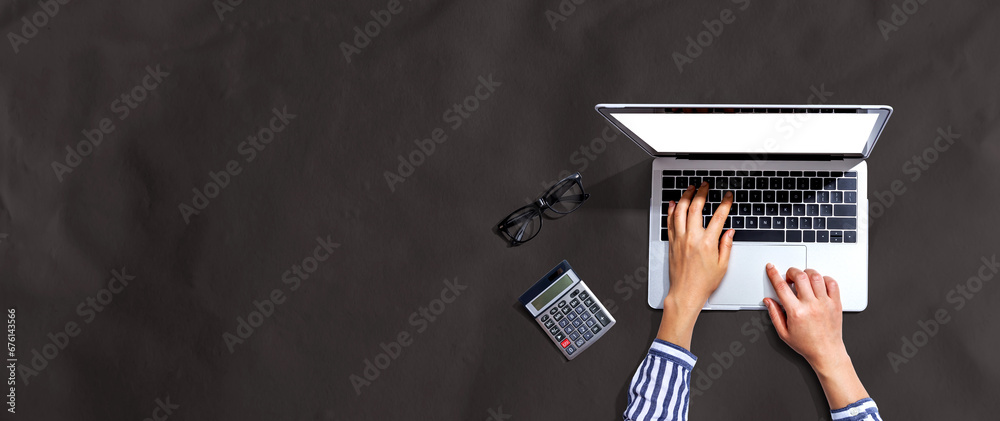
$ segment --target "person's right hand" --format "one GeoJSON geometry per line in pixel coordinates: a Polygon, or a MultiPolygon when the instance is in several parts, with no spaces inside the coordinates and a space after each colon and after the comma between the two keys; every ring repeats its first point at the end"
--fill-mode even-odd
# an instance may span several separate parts
{"type": "Polygon", "coordinates": [[[841,362],[847,354],[842,335],[842,308],[839,287],[836,281],[830,277],[824,277],[814,270],[808,269],[804,272],[794,267],[789,269],[783,278],[772,264],[768,263],[766,271],[781,303],[781,307],[773,300],[765,297],[765,303],[779,337],[793,349],[805,358],[815,370],[841,362]],[[794,283],[795,291],[791,288],[790,283],[794,283]]]}

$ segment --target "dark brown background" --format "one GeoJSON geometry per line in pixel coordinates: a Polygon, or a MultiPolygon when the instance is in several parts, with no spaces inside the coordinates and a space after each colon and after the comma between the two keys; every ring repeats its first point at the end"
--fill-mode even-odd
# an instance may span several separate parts
{"type": "MultiPolygon", "coordinates": [[[[655,333],[660,315],[645,304],[645,286],[629,291],[624,276],[645,273],[650,158],[621,135],[584,167],[578,152],[606,127],[592,106],[599,102],[803,103],[816,87],[833,93],[830,104],[890,104],[896,111],[869,161],[872,200],[898,178],[907,190],[871,225],[869,309],[845,316],[845,338],[862,379],[887,419],[985,419],[998,410],[998,285],[990,281],[959,311],[948,294],[1000,250],[997,223],[1000,127],[997,123],[1000,8],[988,1],[928,2],[885,40],[876,22],[891,19],[893,2],[767,4],[755,0],[680,74],[671,57],[723,10],[741,6],[730,2],[584,2],[552,29],[546,16],[559,2],[472,2],[402,1],[403,10],[348,64],[339,48],[387,2],[244,2],[220,19],[209,0],[192,1],[70,2],[17,53],[0,44],[0,234],[0,302],[17,310],[18,359],[23,365],[70,321],[82,329],[31,383],[17,382],[18,414],[4,419],[141,419],[152,415],[159,397],[180,405],[170,419],[487,419],[497,409],[513,419],[618,419],[625,406],[625,387],[655,333]],[[578,359],[567,363],[516,302],[517,296],[563,258],[568,260],[598,296],[615,302],[618,325],[578,359]],[[490,231],[492,225],[565,171],[581,171],[592,199],[579,211],[559,221],[546,221],[539,237],[523,247],[509,248],[490,231]],[[59,182],[51,166],[104,117],[116,118],[108,106],[158,63],[171,75],[75,170],[59,182]],[[234,158],[244,170],[187,225],[177,207],[234,158]],[[277,287],[287,300],[231,355],[222,337],[277,287]],[[236,148],[283,106],[297,116],[253,162],[245,163],[236,148]],[[341,245],[296,292],[281,282],[282,273],[312,253],[317,236],[328,236],[341,245]],[[449,138],[391,192],[383,175],[440,126],[449,138]],[[942,307],[952,319],[896,373],[887,357],[942,307]],[[402,331],[414,341],[358,396],[349,380],[402,331]],[[75,308],[106,285],[111,269],[124,267],[137,278],[88,324],[75,308]],[[491,75],[501,84],[457,130],[442,120],[442,113],[475,92],[479,77],[491,75]],[[439,296],[445,278],[469,287],[421,334],[409,316],[439,296]],[[962,137],[914,181],[904,170],[907,162],[933,145],[937,128],[950,128],[962,137]]],[[[754,343],[744,325],[762,312],[720,312],[702,315],[693,341],[697,378],[735,340],[747,349],[702,395],[691,397],[693,419],[825,419],[829,412],[809,367],[769,331],[754,343]]],[[[41,10],[35,1],[8,1],[0,6],[3,34],[21,31],[22,18],[41,10]]]]}

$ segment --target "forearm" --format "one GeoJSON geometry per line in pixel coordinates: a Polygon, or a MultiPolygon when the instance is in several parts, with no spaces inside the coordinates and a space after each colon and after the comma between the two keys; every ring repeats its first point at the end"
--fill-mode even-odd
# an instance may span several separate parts
{"type": "Polygon", "coordinates": [[[691,341],[694,327],[701,309],[700,306],[698,306],[678,300],[668,294],[664,301],[664,307],[661,322],[657,335],[657,339],[672,343],[689,350],[691,349],[691,341]]]}
{"type": "Polygon", "coordinates": [[[849,355],[845,352],[836,356],[812,365],[815,372],[821,384],[831,409],[843,408],[862,399],[868,398],[869,396],[858,376],[849,355]]]}

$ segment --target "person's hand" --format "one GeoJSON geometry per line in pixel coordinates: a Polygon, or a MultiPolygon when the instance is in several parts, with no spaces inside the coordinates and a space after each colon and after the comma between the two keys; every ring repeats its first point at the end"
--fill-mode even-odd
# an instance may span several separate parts
{"type": "Polygon", "coordinates": [[[768,263],[766,270],[784,310],[772,299],[765,297],[765,303],[779,337],[794,350],[804,357],[814,367],[823,366],[836,361],[846,355],[846,349],[842,337],[842,310],[839,287],[836,281],[831,277],[823,276],[813,269],[808,269],[804,272],[792,266],[782,278],[773,264],[768,263]],[[794,292],[789,284],[794,284],[795,288],[794,292]]]}
{"type": "Polygon", "coordinates": [[[727,191],[722,201],[707,227],[703,227],[702,209],[704,208],[709,189],[708,183],[702,183],[696,194],[693,186],[689,186],[676,205],[672,200],[668,205],[669,275],[670,285],[667,297],[674,304],[691,309],[701,309],[709,297],[718,287],[727,269],[732,246],[734,230],[730,229],[720,238],[727,217],[733,202],[732,191],[727,191]]]}
{"type": "Polygon", "coordinates": [[[817,374],[831,408],[842,408],[868,396],[854,368],[843,341],[842,330],[843,317],[839,286],[833,278],[820,275],[816,270],[808,269],[804,272],[796,268],[789,268],[783,279],[773,264],[767,263],[766,271],[782,305],[769,298],[765,298],[765,303],[778,336],[794,350],[803,356],[817,374]],[[796,288],[793,292],[790,283],[796,288]]]}
{"type": "Polygon", "coordinates": [[[670,287],[664,302],[664,312],[657,338],[690,349],[691,338],[697,317],[708,298],[718,287],[728,267],[734,230],[730,230],[719,239],[733,201],[732,192],[727,192],[707,227],[703,227],[702,209],[704,208],[709,188],[708,183],[702,183],[696,194],[693,186],[689,186],[677,203],[671,201],[668,205],[668,231],[669,249],[668,256],[670,287]]]}

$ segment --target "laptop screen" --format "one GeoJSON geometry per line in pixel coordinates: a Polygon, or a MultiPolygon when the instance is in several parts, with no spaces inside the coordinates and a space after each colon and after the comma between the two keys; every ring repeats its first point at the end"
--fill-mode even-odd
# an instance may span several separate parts
{"type": "Polygon", "coordinates": [[[885,109],[871,111],[860,108],[654,108],[638,106],[632,107],[598,109],[637,142],[646,144],[648,152],[654,155],[689,154],[824,154],[850,156],[866,156],[885,123],[889,110],[885,109]]]}

